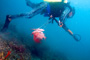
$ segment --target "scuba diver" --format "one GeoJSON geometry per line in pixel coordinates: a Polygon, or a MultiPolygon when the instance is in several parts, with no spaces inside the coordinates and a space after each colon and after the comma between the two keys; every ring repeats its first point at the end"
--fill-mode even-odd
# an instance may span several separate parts
{"type": "Polygon", "coordinates": [[[3,31],[7,30],[8,27],[10,22],[14,19],[22,17],[31,18],[38,14],[44,15],[45,17],[49,17],[49,21],[52,21],[48,23],[53,23],[53,21],[57,21],[56,22],[58,25],[59,26],[61,27],[67,32],[77,41],[81,40],[77,38],[75,34],[73,34],[73,32],[68,28],[67,27],[65,23],[65,20],[68,18],[72,18],[74,16],[75,12],[75,8],[70,6],[70,3],[66,1],[68,0],[43,0],[45,1],[38,4],[33,3],[29,0],[26,0],[27,7],[28,6],[32,8],[32,10],[28,13],[23,13],[15,15],[8,15],[6,16],[6,20],[4,25],[1,31],[3,31]],[[54,18],[59,18],[59,20],[58,20],[54,18]]]}

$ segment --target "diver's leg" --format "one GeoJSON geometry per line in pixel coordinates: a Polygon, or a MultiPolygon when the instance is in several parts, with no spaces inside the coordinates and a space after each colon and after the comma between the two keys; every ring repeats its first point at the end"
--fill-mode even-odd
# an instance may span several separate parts
{"type": "Polygon", "coordinates": [[[21,18],[22,17],[31,18],[36,15],[33,13],[34,11],[32,13],[32,11],[29,13],[25,13],[13,15],[7,15],[6,18],[5,23],[2,29],[1,30],[2,32],[7,30],[8,27],[10,23],[13,19],[21,18]]]}
{"type": "Polygon", "coordinates": [[[46,2],[41,2],[36,4],[31,2],[30,0],[26,0],[27,7],[28,6],[32,8],[35,8],[39,6],[44,4],[46,2]]]}
{"type": "Polygon", "coordinates": [[[29,0],[26,0],[27,7],[28,6],[32,8],[35,8],[43,2],[39,3],[33,3],[29,0]]]}
{"type": "Polygon", "coordinates": [[[6,18],[5,23],[2,29],[1,30],[1,31],[5,31],[8,27],[8,25],[9,25],[11,20],[14,19],[22,17],[26,15],[27,14],[20,14],[16,15],[7,15],[6,18]]]}
{"type": "Polygon", "coordinates": [[[2,29],[1,30],[2,32],[6,30],[7,29],[9,24],[11,20],[11,17],[10,19],[8,14],[6,17],[5,23],[2,29]]]}
{"type": "Polygon", "coordinates": [[[34,16],[42,12],[42,10],[46,8],[47,7],[47,3],[43,3],[45,2],[42,3],[38,6],[28,13],[24,13],[15,15],[8,15],[7,14],[6,19],[3,29],[2,27],[2,31],[6,30],[7,29],[9,24],[12,19],[14,19],[22,17],[32,18],[34,16]]]}
{"type": "Polygon", "coordinates": [[[33,3],[29,0],[25,0],[27,5],[28,6],[32,8],[34,8],[38,5],[34,3],[33,3]]]}
{"type": "Polygon", "coordinates": [[[31,12],[27,13],[29,19],[30,18],[31,18],[36,15],[40,13],[47,7],[47,3],[45,2],[43,2],[39,4],[38,3],[37,7],[34,8],[31,12]]]}

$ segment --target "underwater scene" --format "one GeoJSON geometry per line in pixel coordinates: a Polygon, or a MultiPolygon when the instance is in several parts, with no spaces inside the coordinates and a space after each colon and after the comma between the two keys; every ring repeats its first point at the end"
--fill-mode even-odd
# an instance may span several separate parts
{"type": "Polygon", "coordinates": [[[0,0],[0,60],[90,60],[90,20],[90,0],[0,0]]]}

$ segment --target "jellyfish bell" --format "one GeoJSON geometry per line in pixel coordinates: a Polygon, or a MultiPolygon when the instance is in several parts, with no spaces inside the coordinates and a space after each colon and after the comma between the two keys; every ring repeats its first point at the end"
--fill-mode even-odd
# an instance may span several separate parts
{"type": "Polygon", "coordinates": [[[40,40],[46,39],[44,32],[43,34],[44,29],[37,28],[39,29],[32,29],[35,31],[32,32],[33,36],[33,40],[37,43],[40,43],[42,41],[40,40]]]}

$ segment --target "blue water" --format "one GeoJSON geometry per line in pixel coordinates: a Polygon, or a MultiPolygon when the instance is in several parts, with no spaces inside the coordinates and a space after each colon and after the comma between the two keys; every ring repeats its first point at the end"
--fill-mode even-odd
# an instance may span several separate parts
{"type": "MultiPolygon", "coordinates": [[[[81,36],[81,41],[79,42],[75,41],[68,33],[61,28],[57,26],[57,25],[54,21],[54,24],[48,24],[45,29],[45,32],[44,32],[47,38],[45,41],[43,39],[43,43],[45,43],[53,50],[62,52],[67,56],[69,60],[90,60],[90,20],[89,22],[90,18],[90,3],[89,3],[90,1],[88,0],[68,0],[72,3],[70,4],[75,7],[76,11],[75,16],[73,18],[69,19],[66,22],[66,26],[67,24],[68,28],[72,30],[74,34],[80,34],[81,36]]],[[[8,14],[14,15],[12,14],[18,14],[28,12],[32,11],[31,10],[31,8],[26,5],[25,0],[0,0],[0,23],[4,24],[5,20],[5,16],[8,14]]],[[[11,21],[10,25],[14,25],[16,26],[15,28],[18,32],[19,33],[23,34],[31,38],[34,38],[31,36],[30,35],[32,31],[31,29],[33,28],[37,28],[41,26],[46,22],[48,18],[41,15],[38,15],[30,19],[25,18],[21,18],[12,20],[12,23],[11,21]]],[[[30,0],[34,3],[38,3],[44,1],[42,0],[30,0]]]]}

